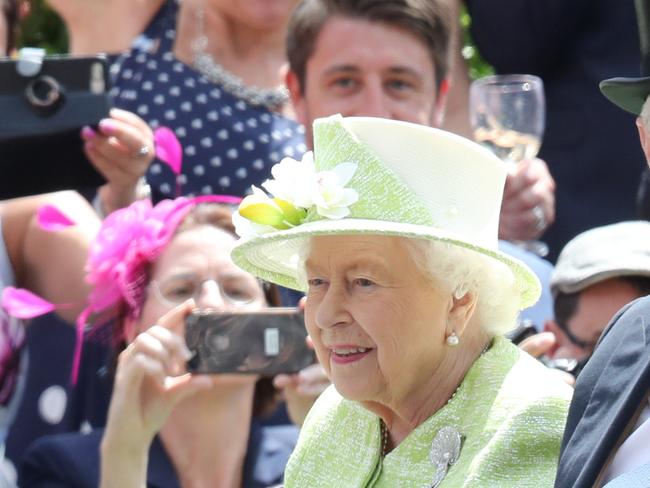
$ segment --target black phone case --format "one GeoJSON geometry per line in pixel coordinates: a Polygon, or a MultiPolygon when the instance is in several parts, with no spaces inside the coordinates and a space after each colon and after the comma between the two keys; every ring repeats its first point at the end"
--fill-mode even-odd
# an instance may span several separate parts
{"type": "Polygon", "coordinates": [[[255,374],[270,376],[282,373],[295,373],[315,362],[315,355],[306,345],[305,340],[307,335],[304,325],[303,314],[296,309],[270,308],[262,312],[217,314],[209,312],[196,312],[187,317],[185,337],[187,346],[194,356],[188,361],[188,371],[195,373],[228,373],[255,374]]]}
{"type": "Polygon", "coordinates": [[[0,199],[11,198],[67,189],[95,188],[106,182],[84,155],[80,130],[85,125],[96,126],[101,119],[107,117],[111,107],[108,63],[104,56],[86,57],[53,56],[43,58],[39,72],[31,76],[21,75],[17,67],[18,60],[0,60],[0,166],[2,173],[0,180],[0,199]],[[49,100],[46,95],[58,93],[55,101],[49,100]]]}

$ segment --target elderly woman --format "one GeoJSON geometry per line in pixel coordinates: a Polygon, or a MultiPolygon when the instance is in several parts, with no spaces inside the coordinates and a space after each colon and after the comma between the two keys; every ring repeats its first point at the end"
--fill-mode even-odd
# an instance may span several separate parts
{"type": "Polygon", "coordinates": [[[228,311],[257,311],[273,301],[258,280],[234,265],[229,255],[236,239],[229,208],[213,203],[223,201],[223,197],[203,197],[198,199],[166,200],[152,208],[147,201],[138,202],[107,217],[91,249],[88,278],[93,287],[87,311],[95,317],[114,318],[120,344],[130,344],[119,357],[107,427],[87,434],[60,435],[38,440],[26,455],[20,475],[20,486],[61,486],[98,487],[100,480],[100,445],[102,455],[101,476],[106,486],[145,486],[170,487],[207,486],[261,488],[281,481],[285,464],[297,436],[297,428],[262,426],[259,416],[274,403],[275,393],[268,378],[262,379],[255,375],[197,375],[165,380],[167,375],[178,375],[188,353],[183,340],[183,316],[192,309],[191,298],[198,308],[228,311]],[[131,465],[144,469],[132,478],[131,465]],[[172,309],[170,317],[178,320],[158,320],[172,309]]]}
{"type": "Polygon", "coordinates": [[[315,156],[296,161],[285,160],[273,169],[274,178],[261,185],[273,198],[258,189],[241,204],[237,218],[238,232],[245,237],[233,252],[235,262],[253,274],[281,285],[307,290],[306,325],[319,359],[334,384],[315,403],[307,418],[285,474],[286,487],[542,487],[552,486],[571,389],[500,335],[514,327],[518,310],[536,301],[540,287],[529,268],[497,251],[498,216],[506,170],[501,162],[488,151],[458,136],[412,124],[378,119],[332,117],[315,122],[315,156]]]}

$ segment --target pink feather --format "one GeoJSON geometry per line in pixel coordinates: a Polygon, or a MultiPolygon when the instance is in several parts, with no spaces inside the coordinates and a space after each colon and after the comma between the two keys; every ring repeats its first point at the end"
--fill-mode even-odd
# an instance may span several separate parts
{"type": "Polygon", "coordinates": [[[50,204],[46,204],[39,208],[37,215],[38,223],[41,228],[46,231],[53,232],[59,231],[68,227],[76,225],[77,224],[56,207],[50,204]]]}
{"type": "Polygon", "coordinates": [[[56,305],[49,302],[34,294],[27,290],[10,287],[6,287],[2,293],[2,308],[11,316],[22,319],[29,319],[46,314],[56,309],[56,305]]]}
{"type": "Polygon", "coordinates": [[[166,127],[160,127],[155,130],[154,134],[154,138],[156,150],[156,156],[170,167],[175,175],[179,175],[181,173],[182,161],[182,147],[174,132],[170,129],[166,127]]]}

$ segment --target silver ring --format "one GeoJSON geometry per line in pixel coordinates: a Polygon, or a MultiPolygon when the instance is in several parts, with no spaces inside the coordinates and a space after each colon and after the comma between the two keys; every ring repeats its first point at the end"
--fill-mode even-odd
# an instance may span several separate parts
{"type": "Polygon", "coordinates": [[[151,150],[149,146],[145,144],[141,146],[135,155],[135,157],[142,158],[146,157],[150,154],[151,150]]]}
{"type": "Polygon", "coordinates": [[[541,231],[545,229],[547,224],[545,217],[544,212],[541,205],[537,205],[532,209],[532,213],[536,221],[535,225],[537,230],[541,231]]]}

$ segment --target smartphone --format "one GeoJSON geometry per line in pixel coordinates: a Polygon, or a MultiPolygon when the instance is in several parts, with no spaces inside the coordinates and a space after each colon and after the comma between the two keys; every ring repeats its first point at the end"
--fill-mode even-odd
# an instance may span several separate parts
{"type": "Polygon", "coordinates": [[[238,373],[270,376],[282,373],[295,373],[315,362],[314,352],[307,347],[303,312],[297,308],[282,308],[276,307],[253,312],[240,312],[218,313],[211,311],[197,311],[189,315],[186,320],[185,341],[192,355],[188,363],[188,370],[193,373],[210,374],[238,373]]]}
{"type": "Polygon", "coordinates": [[[27,62],[23,59],[0,59],[0,160],[3,177],[0,181],[0,198],[4,199],[68,189],[95,188],[104,184],[105,179],[85,157],[80,131],[84,125],[95,127],[100,120],[108,116],[111,106],[109,69],[107,59],[102,56],[79,57],[67,56],[46,56],[27,62]]]}

